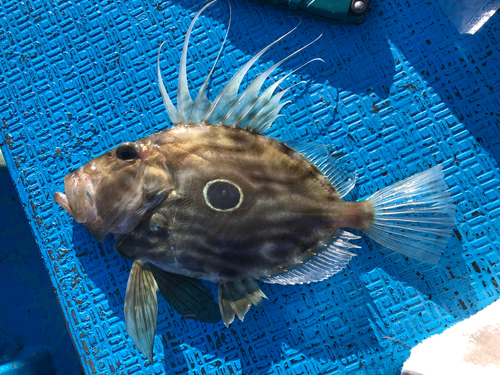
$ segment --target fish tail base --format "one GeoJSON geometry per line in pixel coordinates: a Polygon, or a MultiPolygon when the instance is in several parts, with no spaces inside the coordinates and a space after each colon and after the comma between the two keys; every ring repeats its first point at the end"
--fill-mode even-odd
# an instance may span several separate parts
{"type": "Polygon", "coordinates": [[[422,172],[381,190],[369,197],[368,201],[373,204],[375,211],[374,219],[369,227],[364,232],[373,239],[384,246],[413,258],[430,263],[437,263],[448,242],[454,222],[454,208],[451,195],[444,180],[444,174],[441,166],[437,166],[426,171],[422,172]]]}

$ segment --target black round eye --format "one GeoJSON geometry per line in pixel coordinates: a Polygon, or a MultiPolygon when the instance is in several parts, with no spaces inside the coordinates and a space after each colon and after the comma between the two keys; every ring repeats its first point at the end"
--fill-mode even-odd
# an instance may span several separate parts
{"type": "Polygon", "coordinates": [[[136,158],[139,154],[139,152],[136,146],[132,143],[125,143],[117,147],[116,151],[116,155],[119,159],[124,160],[132,160],[136,158]]]}

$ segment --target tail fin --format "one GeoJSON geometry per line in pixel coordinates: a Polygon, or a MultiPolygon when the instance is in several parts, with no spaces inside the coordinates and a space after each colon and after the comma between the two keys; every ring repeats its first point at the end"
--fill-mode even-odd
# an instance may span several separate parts
{"type": "Polygon", "coordinates": [[[374,205],[375,213],[374,221],[365,233],[373,239],[382,245],[413,258],[430,263],[437,263],[444,249],[451,234],[454,221],[454,206],[452,202],[451,195],[447,190],[442,167],[437,166],[424,172],[420,173],[379,191],[367,199],[374,205]]]}

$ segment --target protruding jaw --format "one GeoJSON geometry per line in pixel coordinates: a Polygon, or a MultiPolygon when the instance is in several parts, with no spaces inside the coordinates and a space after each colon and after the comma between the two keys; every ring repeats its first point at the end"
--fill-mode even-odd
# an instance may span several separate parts
{"type": "Polygon", "coordinates": [[[97,213],[93,196],[94,192],[94,188],[91,176],[83,172],[84,167],[80,167],[78,170],[65,176],[64,187],[66,194],[57,191],[54,196],[55,202],[59,204],[79,223],[84,223],[95,220],[97,213]]]}
{"type": "Polygon", "coordinates": [[[84,225],[98,241],[104,241],[108,233],[107,229],[103,224],[98,212],[95,199],[95,185],[92,177],[88,174],[84,172],[84,165],[76,171],[65,176],[65,193],[57,192],[54,195],[54,201],[60,205],[63,209],[75,219],[75,221],[84,225]]]}

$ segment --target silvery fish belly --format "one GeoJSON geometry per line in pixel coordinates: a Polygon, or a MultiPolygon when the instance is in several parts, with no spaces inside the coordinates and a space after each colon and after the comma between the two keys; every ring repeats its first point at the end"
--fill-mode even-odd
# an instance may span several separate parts
{"type": "Polygon", "coordinates": [[[114,234],[116,253],[133,261],[126,292],[124,311],[128,333],[140,351],[153,361],[153,346],[158,308],[157,291],[181,314],[206,322],[223,321],[227,327],[237,316],[241,321],[252,305],[261,305],[264,295],[257,282],[295,284],[322,281],[343,269],[354,255],[350,250],[357,248],[353,241],[359,238],[345,229],[350,228],[360,230],[385,247],[425,262],[436,263],[446,246],[453,224],[453,206],[440,165],[380,190],[362,202],[346,202],[341,199],[355,186],[355,175],[330,155],[326,146],[293,141],[281,142],[264,135],[287,102],[279,102],[289,89],[277,90],[290,73],[265,87],[264,83],[281,63],[302,50],[298,50],[257,77],[239,94],[240,84],[251,66],[271,47],[293,31],[289,32],[258,53],[242,66],[211,101],[206,97],[206,90],[213,68],[194,99],[189,94],[186,72],[187,47],[193,26],[199,16],[213,2],[206,5],[194,18],[187,32],[180,61],[176,109],[165,89],[158,64],[158,83],[166,111],[175,126],[137,141],[124,143],[96,158],[64,178],[64,193],[56,192],[54,198],[77,222],[83,224],[99,242],[114,234]],[[218,283],[218,305],[214,300],[209,289],[199,279],[218,283]]]}

